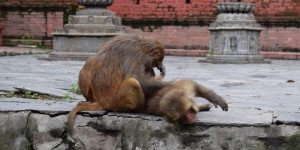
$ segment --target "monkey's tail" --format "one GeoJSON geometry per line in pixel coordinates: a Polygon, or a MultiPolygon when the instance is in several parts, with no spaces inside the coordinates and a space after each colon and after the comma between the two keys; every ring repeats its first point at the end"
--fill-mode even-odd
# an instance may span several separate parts
{"type": "Polygon", "coordinates": [[[81,111],[92,111],[99,110],[102,108],[97,104],[99,103],[92,103],[88,105],[81,105],[77,106],[71,110],[68,116],[67,128],[67,132],[68,136],[73,137],[73,130],[74,120],[77,113],[81,111]]]}

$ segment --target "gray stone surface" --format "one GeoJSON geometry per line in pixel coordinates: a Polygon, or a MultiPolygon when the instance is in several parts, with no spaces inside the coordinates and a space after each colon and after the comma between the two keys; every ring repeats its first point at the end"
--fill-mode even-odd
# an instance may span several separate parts
{"type": "Polygon", "coordinates": [[[222,125],[243,126],[267,126],[271,124],[272,124],[272,119],[273,115],[272,112],[253,109],[235,108],[234,108],[227,112],[223,112],[222,110],[218,109],[212,109],[211,111],[207,112],[202,112],[197,114],[197,119],[198,117],[197,123],[201,124],[212,125],[222,125]]]}
{"type": "MultiPolygon", "coordinates": [[[[258,65],[254,64],[235,65],[231,64],[217,64],[197,63],[198,57],[175,57],[167,56],[165,60],[167,71],[166,80],[181,79],[192,79],[214,90],[225,98],[229,104],[229,112],[222,112],[219,108],[203,114],[225,117],[236,114],[243,116],[249,112],[249,115],[256,115],[268,118],[268,112],[274,113],[285,112],[285,116],[294,115],[293,113],[300,113],[300,103],[299,99],[300,95],[300,61],[278,60],[273,60],[273,64],[262,64],[258,65]],[[295,82],[289,83],[288,80],[294,80],[295,82]]],[[[1,57],[0,62],[0,90],[16,91],[15,87],[24,87],[30,90],[37,91],[53,95],[58,94],[62,96],[69,93],[70,86],[77,82],[78,74],[84,63],[83,61],[50,61],[38,60],[37,58],[46,55],[35,55],[33,56],[25,56],[1,57]]],[[[49,103],[52,105],[39,106],[37,107],[32,104],[40,105],[39,103],[29,102],[21,103],[23,99],[13,99],[18,105],[27,108],[20,110],[25,110],[29,108],[39,108],[44,110],[63,111],[69,111],[76,103],[72,101],[41,101],[41,103],[49,103]]],[[[0,103],[5,103],[5,105],[0,105],[0,110],[17,110],[19,107],[12,107],[16,104],[9,104],[8,99],[0,99],[0,103]]],[[[200,103],[207,103],[207,101],[200,98],[196,99],[200,103]]],[[[231,121],[237,123],[235,120],[244,121],[236,119],[231,119],[231,121]]],[[[84,99],[80,96],[76,96],[80,100],[84,99]]],[[[294,117],[289,121],[295,121],[294,117]]],[[[201,120],[206,119],[201,117],[201,120]]],[[[260,121],[265,123],[265,120],[260,121]]]]}
{"type": "MultiPolygon", "coordinates": [[[[82,99],[66,100],[40,100],[17,98],[0,98],[0,141],[1,149],[7,150],[14,149],[52,149],[60,150],[69,148],[82,149],[104,148],[113,149],[148,149],[163,150],[168,149],[172,150],[181,149],[189,150],[200,149],[208,150],[223,149],[295,149],[300,148],[299,142],[300,130],[299,124],[300,104],[299,98],[300,94],[300,61],[273,60],[272,64],[242,64],[244,65],[198,63],[198,57],[173,57],[167,56],[165,60],[167,71],[166,80],[185,79],[192,79],[214,90],[225,98],[229,104],[229,112],[224,112],[219,108],[213,108],[208,112],[200,112],[197,116],[197,121],[195,125],[184,126],[166,123],[161,117],[140,114],[97,112],[82,112],[77,116],[74,126],[75,144],[68,140],[66,134],[67,113],[82,99]],[[296,82],[286,82],[292,79],[296,82]]],[[[85,62],[71,61],[52,61],[38,60],[37,58],[46,55],[26,56],[0,57],[0,87],[1,95],[5,94],[7,90],[17,90],[13,87],[21,87],[50,94],[57,90],[61,92],[69,93],[70,85],[77,81],[79,71],[85,62]]],[[[208,102],[198,97],[197,102],[202,104],[208,102]]]]}
{"type": "Polygon", "coordinates": [[[28,139],[26,137],[27,128],[26,130],[28,119],[27,121],[29,114],[28,110],[27,111],[17,113],[13,112],[8,112],[6,113],[0,112],[0,137],[0,141],[1,149],[6,150],[13,150],[11,149],[18,150],[23,150],[29,143],[28,139]]]}
{"type": "MultiPolygon", "coordinates": [[[[81,68],[84,62],[68,61],[55,61],[51,62],[47,61],[37,60],[37,58],[41,57],[45,57],[46,55],[33,55],[31,56],[5,57],[1,57],[0,62],[0,90],[9,91],[17,91],[14,87],[25,88],[35,91],[43,92],[47,91],[48,94],[52,94],[56,95],[61,96],[68,94],[73,95],[69,91],[71,85],[77,82],[78,72],[81,68]]],[[[79,99],[83,99],[83,96],[73,96],[79,99]]]]}
{"type": "Polygon", "coordinates": [[[25,99],[23,99],[25,98],[1,98],[0,101],[1,106],[0,107],[0,111],[6,111],[4,112],[13,111],[21,111],[30,110],[35,111],[42,112],[46,114],[50,114],[53,115],[57,113],[62,113],[66,114],[67,113],[76,105],[78,101],[70,101],[66,100],[62,101],[46,100],[25,99]]]}
{"type": "Polygon", "coordinates": [[[300,113],[298,112],[294,113],[286,112],[279,112],[277,116],[274,118],[273,122],[281,124],[283,123],[286,124],[293,124],[300,125],[300,113]]]}

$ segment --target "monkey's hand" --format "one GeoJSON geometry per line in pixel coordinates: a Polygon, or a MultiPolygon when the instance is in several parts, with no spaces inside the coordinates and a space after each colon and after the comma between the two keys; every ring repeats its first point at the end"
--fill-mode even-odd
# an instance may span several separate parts
{"type": "Polygon", "coordinates": [[[208,93],[209,101],[214,104],[214,105],[217,109],[218,104],[222,109],[224,111],[228,111],[228,107],[227,103],[222,97],[215,93],[215,92],[212,91],[208,93]]]}
{"type": "Polygon", "coordinates": [[[164,77],[166,73],[166,70],[164,65],[162,64],[156,67],[158,68],[156,69],[160,70],[160,76],[164,77]]]}

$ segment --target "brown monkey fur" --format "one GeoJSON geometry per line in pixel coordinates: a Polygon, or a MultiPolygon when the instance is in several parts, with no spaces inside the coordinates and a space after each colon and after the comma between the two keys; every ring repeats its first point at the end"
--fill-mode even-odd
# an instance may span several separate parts
{"type": "Polygon", "coordinates": [[[81,111],[102,110],[118,112],[140,112],[144,109],[145,99],[149,98],[158,90],[170,84],[170,82],[161,81],[153,78],[155,75],[153,67],[157,67],[161,72],[160,77],[165,76],[165,68],[162,62],[164,58],[164,49],[162,44],[157,40],[134,35],[123,35],[116,37],[105,44],[96,55],[88,59],[79,74],[79,86],[83,95],[87,100],[79,102],[77,106],[70,111],[68,118],[68,124],[67,128],[69,135],[72,135],[74,119],[77,112],[81,111]]]}
{"type": "Polygon", "coordinates": [[[172,122],[177,122],[185,124],[190,124],[196,122],[196,113],[200,111],[207,111],[211,108],[209,104],[203,105],[197,105],[194,99],[196,97],[202,97],[206,99],[217,107],[218,104],[224,111],[228,111],[228,106],[225,100],[220,96],[213,91],[201,85],[194,81],[190,80],[181,80],[177,81],[174,81],[174,83],[170,85],[165,87],[157,92],[154,96],[146,100],[145,109],[144,113],[155,115],[163,116],[167,121],[172,122]]]}

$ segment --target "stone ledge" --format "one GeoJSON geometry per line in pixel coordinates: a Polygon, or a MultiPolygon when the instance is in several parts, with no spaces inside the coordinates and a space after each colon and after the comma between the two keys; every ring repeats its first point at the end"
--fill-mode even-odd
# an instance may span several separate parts
{"type": "Polygon", "coordinates": [[[74,141],[70,141],[66,135],[66,123],[68,110],[76,104],[74,101],[70,102],[40,101],[25,99],[1,99],[0,102],[5,103],[14,103],[13,109],[8,109],[8,105],[0,105],[0,129],[0,144],[2,149],[25,149],[29,147],[36,150],[55,149],[106,149],[158,149],[187,150],[202,149],[206,150],[223,149],[287,149],[299,147],[300,126],[293,124],[290,125],[280,124],[281,125],[271,124],[272,118],[272,112],[263,111],[250,109],[234,108],[228,112],[222,112],[218,109],[214,109],[210,112],[203,112],[199,113],[197,123],[193,125],[187,125],[171,124],[163,121],[161,117],[139,114],[95,112],[82,112],[77,115],[74,126],[74,141]],[[250,121],[261,117],[260,121],[252,122],[250,121]],[[205,123],[209,118],[213,121],[210,123],[205,123]],[[241,124],[241,122],[247,122],[247,124],[241,124]],[[34,102],[34,105],[29,104],[34,102]],[[31,106],[37,106],[33,108],[31,106]]]}
{"type": "MultiPolygon", "coordinates": [[[[227,112],[222,111],[220,108],[213,108],[207,112],[201,112],[197,114],[196,124],[201,125],[205,125],[214,126],[218,125],[225,126],[268,126],[279,122],[282,124],[300,124],[300,114],[296,113],[272,112],[268,110],[262,110],[250,108],[231,107],[231,109],[227,112]]],[[[9,112],[30,111],[38,113],[52,116],[66,114],[74,107],[75,107],[78,101],[74,101],[62,100],[58,101],[50,100],[39,100],[19,98],[2,98],[0,101],[0,112],[9,112]]],[[[147,120],[162,121],[163,119],[162,117],[143,114],[129,113],[120,113],[100,111],[91,111],[87,112],[82,112],[79,114],[92,117],[96,116],[97,117],[105,115],[106,116],[112,116],[124,118],[138,118],[143,120],[147,120]]]]}

